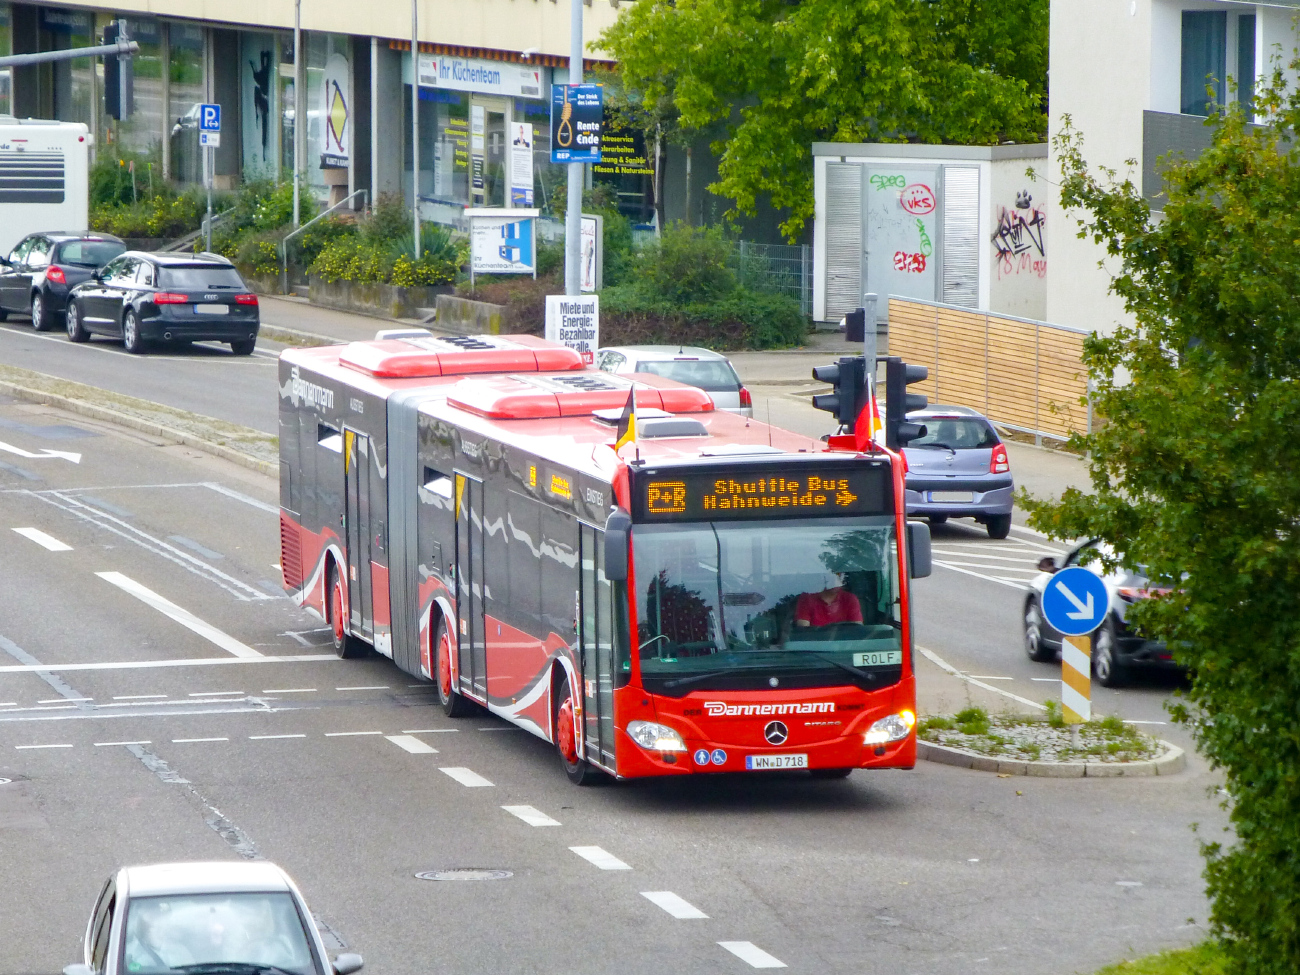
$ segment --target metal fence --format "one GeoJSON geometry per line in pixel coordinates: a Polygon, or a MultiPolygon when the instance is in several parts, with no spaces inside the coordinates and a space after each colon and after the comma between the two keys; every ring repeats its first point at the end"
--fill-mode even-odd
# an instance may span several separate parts
{"type": "Polygon", "coordinates": [[[736,270],[741,282],[745,287],[788,295],[798,301],[804,315],[812,315],[812,263],[811,248],[807,245],[788,245],[755,243],[741,240],[737,242],[735,254],[736,270]]]}

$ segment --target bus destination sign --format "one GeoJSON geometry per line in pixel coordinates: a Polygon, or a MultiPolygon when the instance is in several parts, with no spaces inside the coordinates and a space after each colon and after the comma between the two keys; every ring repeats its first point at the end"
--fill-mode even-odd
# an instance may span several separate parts
{"type": "Polygon", "coordinates": [[[886,465],[848,468],[837,465],[814,471],[810,465],[773,466],[756,469],[671,470],[637,473],[635,481],[636,519],[643,522],[728,520],[881,514],[890,512],[889,469],[886,465]]]}

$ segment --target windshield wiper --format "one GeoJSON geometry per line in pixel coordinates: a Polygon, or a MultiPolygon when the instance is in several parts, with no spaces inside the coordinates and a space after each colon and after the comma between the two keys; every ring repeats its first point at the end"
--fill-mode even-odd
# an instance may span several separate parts
{"type": "Polygon", "coordinates": [[[909,446],[927,449],[933,448],[944,449],[955,452],[955,448],[944,443],[936,442],[932,442],[930,443],[918,443],[910,444],[909,446]]]}
{"type": "Polygon", "coordinates": [[[667,681],[662,685],[666,688],[671,688],[715,677],[733,674],[741,674],[752,673],[756,671],[768,671],[774,668],[766,666],[762,667],[732,668],[695,674],[667,681]]]}
{"type": "Polygon", "coordinates": [[[230,961],[232,962],[206,962],[171,967],[171,971],[190,973],[194,975],[223,975],[227,973],[234,975],[301,975],[301,973],[268,964],[230,961]]]}
{"type": "Polygon", "coordinates": [[[866,690],[873,690],[876,682],[871,676],[853,666],[842,663],[815,651],[798,651],[818,658],[854,676],[856,684],[866,690]]]}

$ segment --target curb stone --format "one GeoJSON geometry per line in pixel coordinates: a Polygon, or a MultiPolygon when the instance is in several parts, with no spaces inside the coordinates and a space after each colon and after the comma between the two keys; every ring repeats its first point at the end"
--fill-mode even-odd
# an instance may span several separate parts
{"type": "Polygon", "coordinates": [[[1055,778],[1168,776],[1182,772],[1186,767],[1186,756],[1183,749],[1166,741],[1158,740],[1164,751],[1154,759],[1122,763],[1084,762],[1042,762],[1002,759],[925,741],[917,741],[917,757],[922,760],[974,770],[1005,774],[1055,778]]]}
{"type": "Polygon", "coordinates": [[[279,477],[279,464],[257,458],[229,446],[179,431],[161,424],[144,420],[110,409],[58,394],[37,390],[7,381],[0,381],[0,391],[25,401],[60,407],[76,414],[118,425],[203,451],[249,469],[273,477],[279,477]]]}

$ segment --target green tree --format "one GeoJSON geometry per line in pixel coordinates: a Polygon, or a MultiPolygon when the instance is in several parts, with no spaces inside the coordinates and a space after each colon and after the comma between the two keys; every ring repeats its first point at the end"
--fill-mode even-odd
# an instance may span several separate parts
{"type": "Polygon", "coordinates": [[[802,0],[643,0],[628,7],[603,35],[599,45],[619,61],[627,100],[653,119],[671,119],[683,137],[721,127],[725,134],[711,145],[720,156],[720,180],[708,188],[732,200],[737,211],[753,214],[760,194],[791,213],[782,228],[793,239],[813,212],[811,147],[814,141],[875,141],[990,144],[1007,140],[1030,141],[1042,138],[1045,128],[1048,0],[929,0],[802,0]]]}
{"type": "Polygon", "coordinates": [[[1071,489],[1056,503],[1031,503],[1032,523],[1058,537],[1099,536],[1113,546],[1118,562],[1148,566],[1152,578],[1165,579],[1171,594],[1133,607],[1135,623],[1146,632],[1165,639],[1193,675],[1185,702],[1172,708],[1176,719],[1189,722],[1202,752],[1225,776],[1234,841],[1203,845],[1214,932],[1223,939],[1230,972],[1248,975],[1290,975],[1300,970],[1300,617],[1300,309],[1300,147],[1300,95],[1279,67],[1259,89],[1256,108],[1268,122],[1252,128],[1236,105],[1208,120],[1213,144],[1194,161],[1167,160],[1162,220],[1153,219],[1150,205],[1130,179],[1086,166],[1079,134],[1067,125],[1056,143],[1063,165],[1062,205],[1082,213],[1080,235],[1101,244],[1119,269],[1111,288],[1123,299],[1133,322],[1085,342],[1085,362],[1096,387],[1094,405],[1105,425],[1074,443],[1090,451],[1091,495],[1071,489]]]}

